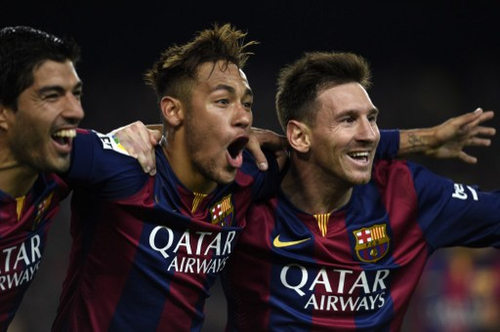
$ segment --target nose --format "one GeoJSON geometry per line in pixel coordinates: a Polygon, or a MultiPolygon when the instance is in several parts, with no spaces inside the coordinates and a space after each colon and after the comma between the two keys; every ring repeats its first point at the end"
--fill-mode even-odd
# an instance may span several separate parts
{"type": "Polygon", "coordinates": [[[379,134],[379,131],[376,122],[372,121],[371,121],[367,118],[363,118],[359,123],[357,134],[357,138],[360,140],[367,141],[371,142],[376,141],[379,134]]]}
{"type": "Polygon", "coordinates": [[[78,125],[79,122],[83,119],[84,115],[84,111],[79,97],[77,97],[70,93],[65,99],[66,101],[64,105],[64,109],[62,115],[69,123],[78,125]]]}
{"type": "Polygon", "coordinates": [[[236,112],[234,118],[233,124],[238,127],[241,127],[245,129],[250,128],[252,123],[253,118],[252,111],[244,105],[240,103],[237,106],[236,112]]]}

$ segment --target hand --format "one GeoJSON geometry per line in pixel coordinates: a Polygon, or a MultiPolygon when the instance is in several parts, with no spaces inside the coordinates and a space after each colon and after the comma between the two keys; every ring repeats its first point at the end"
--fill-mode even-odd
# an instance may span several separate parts
{"type": "Polygon", "coordinates": [[[430,128],[434,131],[435,143],[425,154],[437,158],[458,158],[467,163],[473,164],[477,162],[477,158],[470,155],[463,150],[465,146],[489,146],[491,143],[491,138],[495,135],[496,131],[494,128],[481,126],[482,122],[492,119],[494,115],[494,111],[488,111],[484,112],[480,107],[474,111],[457,117],[452,118],[437,126],[430,128]]]}
{"type": "Polygon", "coordinates": [[[286,150],[288,145],[286,137],[269,130],[252,127],[250,137],[246,147],[252,153],[256,160],[257,165],[259,169],[264,171],[268,169],[268,162],[262,150],[262,147],[269,149],[274,152],[277,161],[280,169],[283,167],[288,157],[286,150]]]}
{"type": "Polygon", "coordinates": [[[156,162],[154,146],[156,146],[161,138],[161,132],[157,130],[148,129],[141,121],[137,121],[126,126],[116,129],[112,133],[129,155],[137,159],[144,171],[152,176],[156,174],[156,162]]]}

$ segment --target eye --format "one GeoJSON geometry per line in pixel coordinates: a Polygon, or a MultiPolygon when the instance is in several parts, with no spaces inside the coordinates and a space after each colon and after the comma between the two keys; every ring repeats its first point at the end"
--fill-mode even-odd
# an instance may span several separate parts
{"type": "Polygon", "coordinates": [[[61,94],[53,92],[55,93],[50,93],[42,95],[41,98],[44,100],[50,101],[54,101],[58,99],[61,96],[59,95],[61,94]]]}
{"type": "Polygon", "coordinates": [[[74,95],[76,99],[80,100],[82,99],[83,91],[81,90],[77,90],[73,92],[73,96],[74,95]]]}
{"type": "Polygon", "coordinates": [[[370,115],[368,118],[370,122],[376,122],[377,120],[377,115],[370,115]]]}
{"type": "Polygon", "coordinates": [[[253,102],[244,102],[243,105],[245,108],[250,109],[252,108],[253,104],[253,102]]]}
{"type": "Polygon", "coordinates": [[[348,117],[341,118],[341,122],[346,123],[353,123],[355,120],[355,118],[351,116],[346,116],[348,117]]]}
{"type": "Polygon", "coordinates": [[[228,101],[230,100],[228,99],[223,98],[225,99],[220,99],[216,100],[216,103],[219,104],[223,105],[227,105],[231,102],[228,101]]]}

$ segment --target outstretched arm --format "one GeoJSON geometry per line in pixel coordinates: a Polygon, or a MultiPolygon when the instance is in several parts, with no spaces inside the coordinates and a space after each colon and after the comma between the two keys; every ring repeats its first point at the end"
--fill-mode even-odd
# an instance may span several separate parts
{"type": "Polygon", "coordinates": [[[403,156],[414,153],[421,153],[436,158],[457,158],[467,163],[473,164],[477,162],[477,158],[470,155],[463,150],[468,146],[489,146],[491,143],[491,139],[495,134],[495,129],[491,127],[480,126],[483,122],[492,119],[494,115],[494,111],[484,111],[479,107],[475,111],[456,117],[450,119],[439,125],[430,128],[402,130],[400,132],[400,144],[398,156],[403,156]]]}
{"type": "MultiPolygon", "coordinates": [[[[448,120],[439,125],[428,128],[400,130],[400,141],[398,156],[404,156],[417,153],[422,153],[435,158],[457,158],[467,163],[476,163],[478,159],[463,151],[466,146],[489,146],[491,142],[491,137],[495,135],[495,129],[491,127],[480,126],[483,122],[491,119],[495,114],[491,111],[485,111],[479,108],[474,111],[448,120]]],[[[140,121],[135,122],[112,131],[115,138],[131,156],[137,159],[146,173],[152,175],[156,173],[155,157],[153,148],[161,138],[161,124],[155,124],[146,126],[140,121]]],[[[279,166],[282,168],[287,158],[287,138],[270,130],[253,127],[247,147],[254,156],[260,170],[268,169],[268,162],[262,150],[263,147],[274,151],[279,166]]]]}

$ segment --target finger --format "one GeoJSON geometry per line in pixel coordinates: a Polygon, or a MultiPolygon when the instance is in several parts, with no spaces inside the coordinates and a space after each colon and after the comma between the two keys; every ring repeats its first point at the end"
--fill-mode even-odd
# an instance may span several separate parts
{"type": "Polygon", "coordinates": [[[150,147],[143,147],[138,154],[137,158],[143,169],[145,173],[147,173],[151,175],[155,175],[156,173],[156,157],[154,148],[150,147]]]}
{"type": "Polygon", "coordinates": [[[155,151],[156,150],[152,149],[149,154],[150,161],[151,163],[151,167],[150,172],[147,172],[152,176],[154,176],[156,173],[156,158],[155,151]]]}
{"type": "Polygon", "coordinates": [[[494,116],[494,112],[492,111],[483,111],[483,112],[480,116],[480,123],[484,122],[485,121],[491,120],[494,116]]]}
{"type": "Polygon", "coordinates": [[[138,155],[137,160],[141,166],[144,172],[149,174],[151,170],[150,162],[149,158],[146,157],[146,154],[142,153],[138,155]]]}
{"type": "Polygon", "coordinates": [[[467,140],[465,145],[468,146],[490,146],[491,144],[491,140],[486,138],[472,137],[467,140]]]}
{"type": "Polygon", "coordinates": [[[156,146],[160,140],[162,136],[162,135],[161,131],[157,130],[154,130],[148,129],[149,137],[149,142],[154,146],[156,146]]]}
{"type": "Polygon", "coordinates": [[[463,151],[461,151],[458,156],[460,160],[464,161],[465,163],[472,164],[476,164],[477,162],[477,158],[472,156],[468,154],[463,151]]]}
{"type": "Polygon", "coordinates": [[[283,149],[286,145],[287,141],[285,136],[277,134],[277,133],[270,130],[257,128],[252,126],[252,135],[255,136],[259,144],[273,151],[283,149]]]}
{"type": "Polygon", "coordinates": [[[481,108],[477,108],[474,112],[470,112],[460,116],[453,119],[456,123],[456,124],[460,129],[460,131],[464,132],[468,132],[478,125],[481,121],[481,116],[484,114],[482,109],[481,108]]]}
{"type": "Polygon", "coordinates": [[[469,133],[470,138],[471,137],[476,136],[480,136],[493,137],[496,133],[496,129],[492,127],[487,127],[479,126],[477,127],[469,133]]]}
{"type": "Polygon", "coordinates": [[[140,122],[136,122],[134,127],[132,128],[139,134],[140,142],[140,146],[145,149],[149,149],[148,150],[155,144],[151,144],[150,131],[143,123],[139,121],[140,122]]]}
{"type": "Polygon", "coordinates": [[[267,170],[268,166],[267,158],[263,152],[259,143],[254,135],[251,135],[249,141],[246,146],[246,147],[251,153],[254,157],[257,165],[260,170],[267,170]]]}

